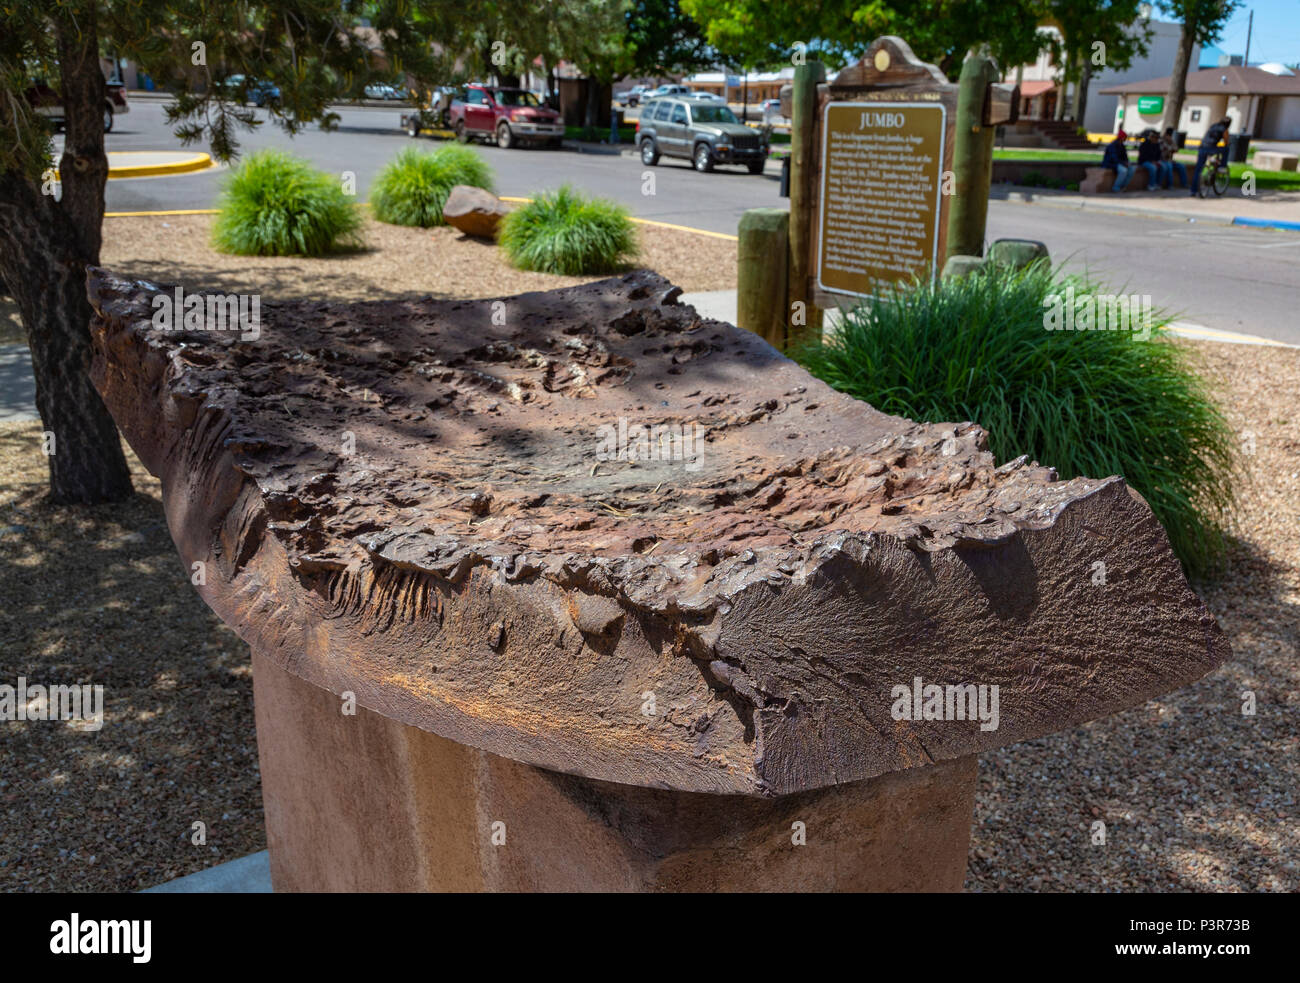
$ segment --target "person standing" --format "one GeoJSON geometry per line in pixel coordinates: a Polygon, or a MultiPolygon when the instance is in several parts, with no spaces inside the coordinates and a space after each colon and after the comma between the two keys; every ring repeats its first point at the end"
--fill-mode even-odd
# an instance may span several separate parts
{"type": "Polygon", "coordinates": [[[1227,132],[1231,124],[1231,118],[1226,116],[1208,128],[1205,134],[1201,139],[1198,149],[1197,160],[1189,194],[1196,197],[1199,193],[1201,175],[1209,158],[1219,152],[1218,143],[1227,136],[1227,132]]]}

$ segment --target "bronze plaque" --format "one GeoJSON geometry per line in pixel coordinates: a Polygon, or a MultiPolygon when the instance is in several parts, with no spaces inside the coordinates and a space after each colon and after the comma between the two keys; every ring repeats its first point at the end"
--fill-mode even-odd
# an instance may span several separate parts
{"type": "Polygon", "coordinates": [[[947,107],[937,101],[832,101],[823,106],[821,154],[822,176],[818,209],[817,286],[824,291],[861,296],[875,296],[883,285],[935,275],[939,261],[942,169],[946,151],[947,107]]]}

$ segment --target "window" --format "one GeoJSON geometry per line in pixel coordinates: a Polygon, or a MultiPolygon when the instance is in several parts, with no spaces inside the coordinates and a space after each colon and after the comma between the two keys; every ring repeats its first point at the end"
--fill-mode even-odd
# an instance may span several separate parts
{"type": "Polygon", "coordinates": [[[537,107],[539,102],[532,92],[512,89],[496,89],[493,94],[497,103],[504,106],[513,107],[537,107]]]}
{"type": "Polygon", "coordinates": [[[698,105],[692,107],[691,112],[692,119],[696,123],[734,123],[738,121],[729,108],[719,105],[698,105]]]}
{"type": "Polygon", "coordinates": [[[485,101],[485,95],[483,91],[479,89],[469,89],[467,93],[467,97],[465,101],[470,104],[483,104],[485,101]]]}
{"type": "Polygon", "coordinates": [[[1200,109],[1192,109],[1190,112],[1190,122],[1198,122],[1201,120],[1202,110],[1200,109]]]}
{"type": "Polygon", "coordinates": [[[667,102],[661,102],[656,105],[655,110],[654,119],[658,121],[667,121],[671,111],[671,104],[667,102]]]}
{"type": "Polygon", "coordinates": [[[673,104],[672,111],[671,123],[685,125],[687,122],[687,117],[685,107],[680,104],[673,104]]]}

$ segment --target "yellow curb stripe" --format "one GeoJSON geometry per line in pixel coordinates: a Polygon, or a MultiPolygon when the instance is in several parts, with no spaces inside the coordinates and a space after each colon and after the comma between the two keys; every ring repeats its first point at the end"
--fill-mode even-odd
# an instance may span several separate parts
{"type": "Polygon", "coordinates": [[[139,217],[217,214],[219,209],[190,209],[186,210],[133,211],[125,212],[105,212],[104,217],[139,217]]]}
{"type": "Polygon", "coordinates": [[[209,153],[199,153],[187,159],[163,164],[141,165],[127,165],[119,167],[109,167],[108,179],[116,179],[155,176],[186,173],[206,169],[214,165],[209,153]]]}
{"type": "MultiPolygon", "coordinates": [[[[684,231],[731,241],[738,241],[738,236],[669,223],[635,217],[630,217],[634,223],[684,231]]],[[[499,196],[500,200],[515,203],[530,203],[533,199],[525,197],[507,196],[499,196]]]]}

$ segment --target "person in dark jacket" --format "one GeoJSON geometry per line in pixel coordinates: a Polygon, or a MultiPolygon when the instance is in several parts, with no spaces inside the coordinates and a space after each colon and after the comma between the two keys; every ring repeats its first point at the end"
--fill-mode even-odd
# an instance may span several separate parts
{"type": "Polygon", "coordinates": [[[1134,168],[1129,162],[1125,145],[1127,135],[1125,131],[1121,129],[1113,141],[1106,146],[1101,164],[1102,167],[1117,172],[1111,190],[1115,192],[1121,192],[1127,184],[1133,172],[1134,168]]]}
{"type": "Polygon", "coordinates": [[[1153,190],[1159,186],[1168,188],[1169,182],[1161,163],[1161,157],[1159,141],[1155,130],[1149,129],[1141,133],[1141,141],[1138,148],[1137,165],[1147,171],[1148,177],[1147,187],[1153,190]]]}
{"type": "Polygon", "coordinates": [[[1170,186],[1173,175],[1178,177],[1180,187],[1186,188],[1188,184],[1187,172],[1185,165],[1175,159],[1175,155],[1179,148],[1176,134],[1173,127],[1167,127],[1160,139],[1161,156],[1165,171],[1165,185],[1170,186]]]}
{"type": "Polygon", "coordinates": [[[1209,127],[1200,142],[1190,192],[1190,196],[1197,196],[1199,192],[1201,176],[1207,162],[1210,157],[1220,152],[1218,146],[1219,142],[1227,137],[1231,121],[1231,117],[1224,117],[1209,127]]]}

